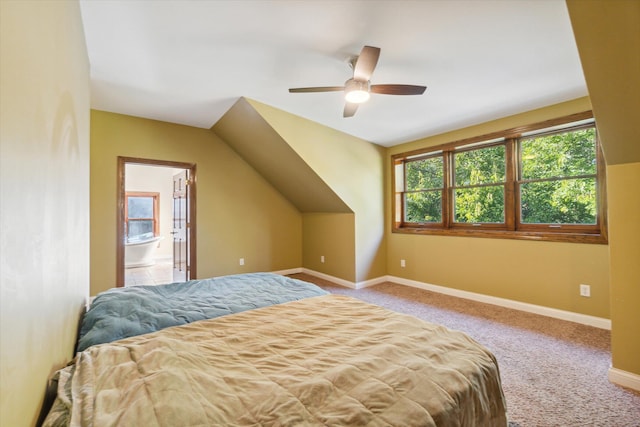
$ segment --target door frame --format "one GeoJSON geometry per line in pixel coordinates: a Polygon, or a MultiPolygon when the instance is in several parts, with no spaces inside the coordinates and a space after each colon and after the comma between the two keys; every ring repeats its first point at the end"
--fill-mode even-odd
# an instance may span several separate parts
{"type": "Polygon", "coordinates": [[[124,287],[125,283],[124,262],[124,249],[125,231],[124,227],[125,217],[125,166],[128,164],[135,164],[149,166],[158,166],[185,169],[189,171],[189,202],[188,206],[189,214],[188,232],[189,244],[189,272],[188,276],[191,280],[197,278],[196,231],[196,163],[190,163],[139,158],[118,156],[117,175],[117,202],[116,206],[117,212],[116,216],[117,220],[116,247],[116,287],[124,287]]]}

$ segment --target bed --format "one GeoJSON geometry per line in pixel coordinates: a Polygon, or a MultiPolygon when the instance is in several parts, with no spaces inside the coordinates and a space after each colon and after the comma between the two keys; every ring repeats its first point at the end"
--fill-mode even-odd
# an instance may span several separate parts
{"type": "Polygon", "coordinates": [[[105,343],[199,320],[208,319],[252,309],[328,293],[314,284],[271,273],[249,273],[175,283],[157,286],[136,286],[125,288],[115,288],[99,294],[94,300],[82,321],[78,340],[77,351],[82,351],[93,345],[105,343]]]}
{"type": "Polygon", "coordinates": [[[314,290],[316,294],[200,320],[87,347],[78,353],[72,364],[57,373],[59,395],[43,425],[201,426],[507,426],[506,408],[496,359],[491,352],[464,334],[346,296],[330,294],[306,282],[288,284],[314,290]]]}

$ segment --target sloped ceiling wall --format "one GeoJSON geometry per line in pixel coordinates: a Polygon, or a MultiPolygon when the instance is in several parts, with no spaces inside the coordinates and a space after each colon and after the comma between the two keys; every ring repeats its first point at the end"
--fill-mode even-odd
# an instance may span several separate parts
{"type": "Polygon", "coordinates": [[[640,2],[633,0],[604,1],[600,0],[568,0],[567,4],[587,86],[602,143],[607,165],[613,165],[640,162],[640,127],[638,123],[640,103],[640,2]]]}
{"type": "Polygon", "coordinates": [[[283,139],[244,98],[240,98],[234,105],[216,124],[212,129],[216,134],[224,140],[248,163],[285,196],[301,213],[316,212],[347,213],[353,212],[335,193],[283,139]]]}

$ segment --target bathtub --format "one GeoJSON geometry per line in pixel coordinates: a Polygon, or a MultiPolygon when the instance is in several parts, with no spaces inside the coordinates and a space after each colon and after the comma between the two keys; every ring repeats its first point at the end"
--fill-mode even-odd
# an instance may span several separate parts
{"type": "Polygon", "coordinates": [[[158,246],[160,241],[165,238],[162,236],[157,236],[142,240],[132,240],[125,242],[125,268],[144,267],[154,265],[155,261],[153,257],[155,250],[158,246]]]}

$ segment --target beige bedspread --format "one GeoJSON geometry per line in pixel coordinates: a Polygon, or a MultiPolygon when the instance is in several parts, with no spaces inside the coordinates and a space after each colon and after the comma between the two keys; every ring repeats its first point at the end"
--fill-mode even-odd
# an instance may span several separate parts
{"type": "MultiPolygon", "coordinates": [[[[505,404],[496,361],[491,353],[466,335],[345,296],[326,295],[170,328],[154,333],[91,347],[78,355],[75,365],[62,372],[57,407],[70,406],[70,424],[76,426],[321,426],[506,426],[505,404]]],[[[50,416],[47,423],[62,421],[58,413],[50,416]]]]}

